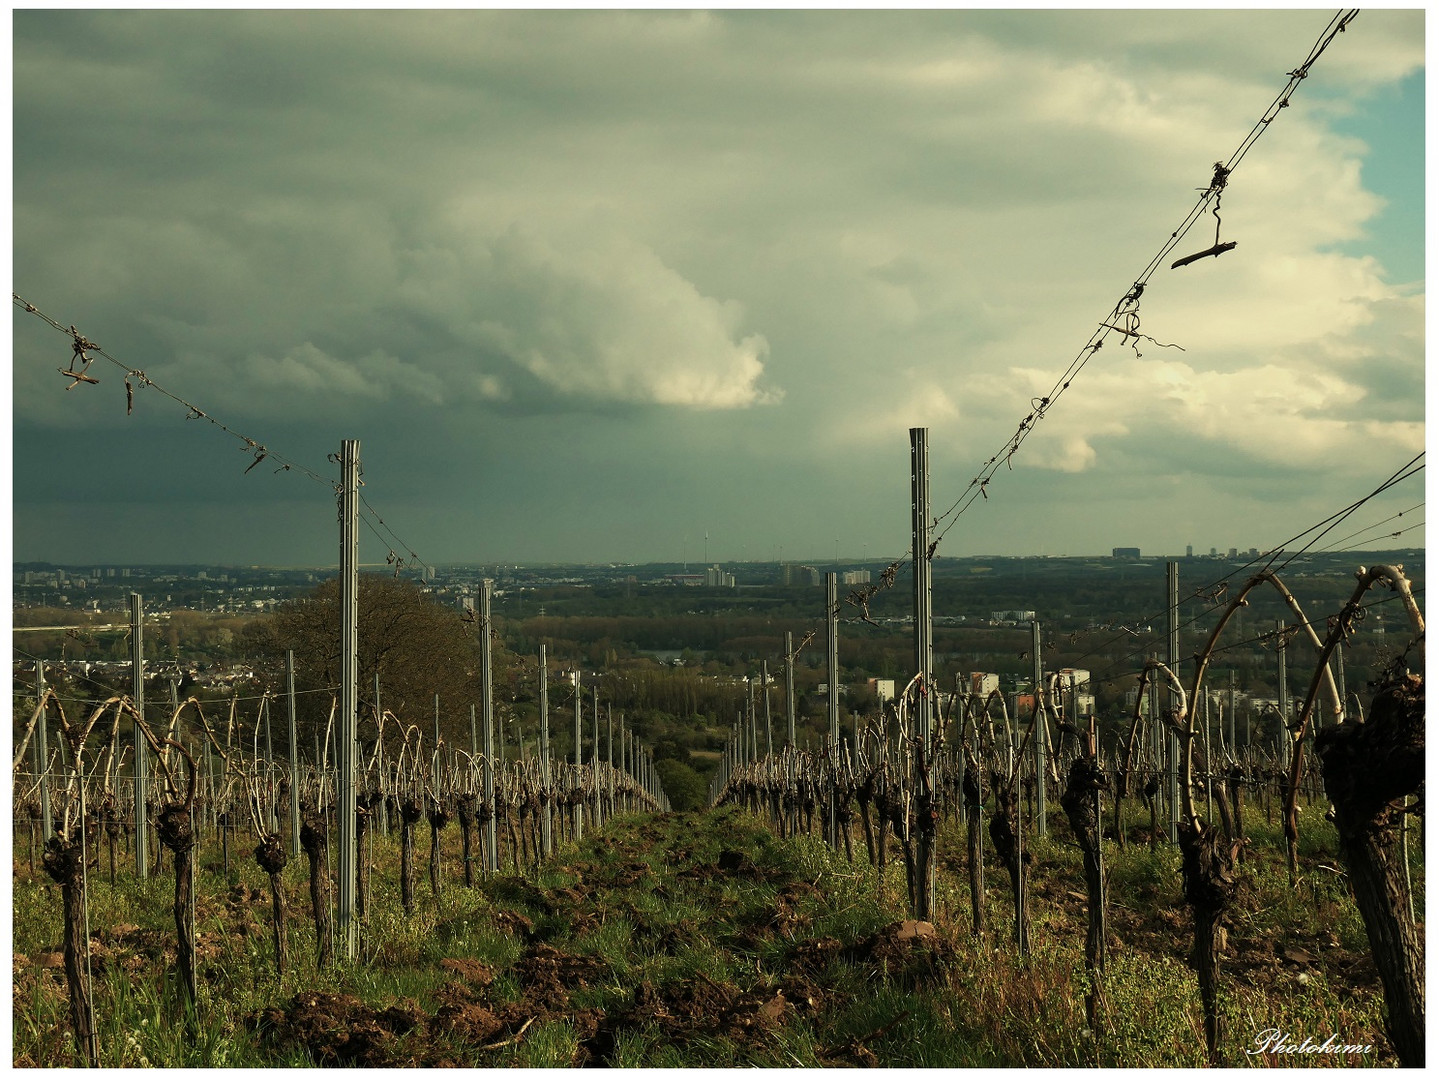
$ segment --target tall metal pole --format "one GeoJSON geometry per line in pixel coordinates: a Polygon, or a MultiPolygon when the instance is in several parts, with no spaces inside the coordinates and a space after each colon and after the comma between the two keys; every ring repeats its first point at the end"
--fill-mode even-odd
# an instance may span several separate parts
{"type": "Polygon", "coordinates": [[[381,833],[388,838],[390,834],[388,826],[388,807],[389,799],[385,797],[386,773],[386,761],[383,740],[383,713],[381,701],[381,683],[379,671],[375,671],[373,681],[374,707],[379,734],[378,757],[382,796],[379,801],[379,824],[381,833]]]}
{"type": "MultiPolygon", "coordinates": [[[[148,856],[148,819],[147,798],[148,776],[148,751],[138,720],[133,731],[134,753],[135,853],[137,876],[143,880],[149,877],[148,856]]],[[[130,593],[131,617],[130,624],[132,676],[132,700],[137,718],[144,718],[143,608],[141,593],[130,593]]]]}
{"type": "MultiPolygon", "coordinates": [[[[826,575],[826,606],[829,734],[828,745],[828,756],[836,770],[838,766],[837,758],[839,739],[839,695],[837,574],[829,571],[826,575]]],[[[837,791],[832,789],[828,810],[828,840],[833,847],[838,845],[837,818],[837,791]]]]}
{"type": "Polygon", "coordinates": [[[484,795],[486,806],[485,832],[488,868],[492,874],[499,870],[497,843],[497,812],[495,794],[493,698],[492,645],[491,616],[490,612],[492,583],[488,578],[481,581],[479,600],[479,618],[481,638],[481,708],[484,736],[484,795]]]}
{"type": "Polygon", "coordinates": [[[1047,789],[1046,782],[1047,760],[1047,724],[1043,699],[1043,667],[1041,649],[1042,642],[1040,622],[1035,620],[1031,623],[1034,691],[1036,706],[1034,720],[1035,728],[1033,736],[1035,748],[1035,797],[1036,801],[1035,824],[1036,836],[1047,837],[1047,789]]]}
{"type": "Polygon", "coordinates": [[[549,715],[546,646],[541,643],[539,651],[540,705],[540,742],[542,802],[541,824],[542,828],[542,849],[544,857],[549,857],[553,850],[550,753],[549,740],[549,715]]]}
{"type": "MultiPolygon", "coordinates": [[[[912,559],[914,570],[914,669],[918,676],[920,693],[915,703],[915,776],[921,816],[933,813],[933,798],[931,749],[933,741],[933,636],[931,540],[931,520],[929,500],[928,428],[910,428],[911,465],[912,559]]],[[[916,892],[916,917],[925,921],[931,917],[934,889],[933,831],[921,824],[919,839],[918,869],[922,879],[916,892]]]]}
{"type": "Polygon", "coordinates": [[[598,828],[601,822],[602,811],[599,758],[599,732],[598,687],[594,686],[592,690],[592,727],[591,780],[593,787],[593,797],[592,802],[593,814],[592,818],[594,826],[598,828]]]}
{"type": "Polygon", "coordinates": [[[1278,704],[1280,719],[1279,730],[1276,734],[1280,764],[1281,768],[1287,770],[1289,763],[1289,751],[1288,728],[1290,717],[1290,708],[1287,681],[1287,646],[1284,620],[1276,620],[1275,626],[1277,631],[1276,646],[1278,661],[1278,704]]]}
{"type": "MultiPolygon", "coordinates": [[[[275,800],[274,763],[270,710],[269,705],[270,695],[268,690],[262,698],[261,707],[264,713],[265,727],[265,743],[266,751],[265,766],[266,826],[273,833],[277,833],[279,828],[278,808],[275,800]]],[[[172,704],[177,696],[175,683],[171,682],[172,704]]],[[[177,703],[174,710],[178,711],[177,703]]]]}
{"type": "Polygon", "coordinates": [[[746,698],[746,713],[750,736],[750,742],[754,750],[753,757],[757,763],[760,758],[758,751],[759,743],[758,736],[757,713],[754,696],[754,683],[752,677],[746,676],[747,693],[746,698]]]}
{"type": "MultiPolygon", "coordinates": [[[[578,783],[582,761],[582,688],[581,671],[577,669],[574,674],[574,760],[576,783],[578,783]]],[[[577,800],[573,807],[573,825],[574,839],[579,840],[582,831],[583,811],[582,802],[577,800]]]]}
{"type": "Polygon", "coordinates": [[[786,630],[785,639],[786,662],[785,667],[786,693],[787,736],[787,746],[794,747],[796,743],[796,717],[794,683],[794,649],[792,632],[786,630]]]}
{"type": "MultiPolygon", "coordinates": [[[[48,707],[42,709],[36,725],[35,738],[33,745],[33,766],[39,781],[39,792],[42,828],[42,840],[48,843],[53,831],[48,763],[48,707]]],[[[36,660],[36,686],[37,708],[45,699],[46,688],[43,660],[36,660]]]]}
{"type": "Polygon", "coordinates": [[[340,455],[342,478],[340,503],[342,530],[340,562],[340,721],[336,733],[336,755],[338,770],[337,812],[338,822],[338,885],[337,930],[347,958],[354,961],[358,952],[358,921],[356,917],[357,811],[356,773],[358,704],[358,638],[359,540],[358,531],[360,447],[359,440],[343,440],[340,455]]]}
{"type": "MultiPolygon", "coordinates": [[[[1167,606],[1168,610],[1167,663],[1170,670],[1179,678],[1180,646],[1179,615],[1179,562],[1167,561],[1167,606]]],[[[1177,735],[1171,730],[1167,738],[1168,754],[1168,774],[1167,781],[1170,842],[1177,844],[1180,815],[1179,782],[1179,765],[1180,747],[1177,735]]],[[[1178,698],[1166,682],[1166,692],[1171,714],[1178,705],[1178,698]]],[[[1198,702],[1190,702],[1189,708],[1198,708],[1198,702]]]]}
{"type": "Polygon", "coordinates": [[[1229,738],[1228,742],[1230,754],[1237,760],[1238,756],[1237,731],[1237,699],[1236,682],[1237,674],[1235,670],[1231,669],[1230,674],[1229,701],[1229,738]]]}
{"type": "Polygon", "coordinates": [[[762,661],[761,672],[761,692],[763,699],[763,706],[766,740],[767,756],[772,757],[774,752],[770,696],[768,691],[769,679],[767,667],[767,661],[762,661]]]}

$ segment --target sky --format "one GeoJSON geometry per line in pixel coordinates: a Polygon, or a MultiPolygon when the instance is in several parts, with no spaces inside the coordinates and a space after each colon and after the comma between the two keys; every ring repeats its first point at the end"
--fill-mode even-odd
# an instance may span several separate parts
{"type": "MultiPolygon", "coordinates": [[[[13,292],[135,371],[276,455],[258,464],[246,444],[141,383],[127,415],[124,370],[97,360],[98,384],[65,389],[72,339],[13,307],[13,558],[88,565],[140,563],[335,564],[340,544],[333,490],[278,457],[335,480],[341,439],[359,439],[367,506],[361,560],[487,563],[895,559],[909,550],[909,427],[928,427],[934,513],[948,509],[1085,346],[1304,60],[1333,11],[15,11],[13,19],[13,292]]],[[[1227,181],[1219,214],[1195,225],[1173,257],[1234,240],[1233,251],[1151,276],[1138,308],[1144,338],[1107,337],[1015,454],[945,533],[939,555],[1102,555],[1121,545],[1151,554],[1274,547],[1369,493],[1424,448],[1424,10],[1364,11],[1332,44],[1227,181]]],[[[1374,546],[1422,546],[1423,474],[1374,499],[1328,539],[1407,531],[1374,546]]]]}

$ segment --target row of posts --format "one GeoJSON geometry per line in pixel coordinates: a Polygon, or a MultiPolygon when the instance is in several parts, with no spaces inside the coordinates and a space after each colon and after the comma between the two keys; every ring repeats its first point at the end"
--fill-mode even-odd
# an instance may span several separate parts
{"type": "MultiPolygon", "coordinates": [[[[337,922],[344,951],[353,960],[359,947],[356,913],[358,714],[358,574],[359,440],[343,440],[338,460],[342,471],[339,498],[341,534],[340,585],[340,707],[336,742],[338,833],[338,873],[337,922]]],[[[494,788],[491,605],[491,582],[481,582],[478,618],[481,629],[481,729],[484,733],[483,780],[485,799],[491,810],[485,823],[486,848],[492,861],[497,851],[494,788]]],[[[621,719],[621,767],[663,808],[669,807],[650,751],[625,730],[621,719]]],[[[286,654],[286,676],[289,711],[291,851],[298,855],[300,826],[293,651],[286,654]]],[[[131,696],[137,715],[144,716],[143,604],[141,595],[132,592],[130,630],[132,678],[131,696]]],[[[53,832],[48,763],[48,726],[42,715],[32,742],[33,761],[39,784],[43,837],[48,842],[53,832]]],[[[134,730],[134,802],[137,809],[147,806],[150,757],[139,725],[134,730]]],[[[545,647],[540,646],[541,770],[545,791],[551,787],[545,647]]],[[[147,828],[135,829],[136,868],[141,879],[149,875],[147,828]]],[[[581,765],[580,686],[576,679],[575,720],[575,765],[581,765]]],[[[546,855],[553,850],[551,808],[548,798],[544,806],[543,841],[546,855]]],[[[598,701],[594,703],[591,763],[598,774],[598,701]]],[[[37,663],[37,699],[45,695],[44,670],[43,662],[37,663]]],[[[615,766],[611,721],[608,765],[615,766]]],[[[477,738],[472,710],[471,749],[474,754],[477,738]]],[[[436,749],[438,745],[438,702],[436,708],[436,749]]],[[[375,706],[379,715],[378,684],[375,706]]]]}
{"type": "MultiPolygon", "coordinates": [[[[348,954],[353,957],[358,946],[355,913],[357,713],[359,440],[344,440],[341,447],[341,638],[340,728],[337,746],[339,831],[339,901],[337,914],[348,954]]],[[[933,754],[933,653],[931,563],[933,521],[930,514],[927,428],[911,428],[912,558],[914,569],[914,663],[920,689],[915,699],[916,774],[923,789],[929,791],[933,754]]],[[[481,585],[479,620],[482,631],[481,693],[484,738],[484,788],[487,805],[494,807],[492,668],[490,624],[491,585],[487,579],[481,585]]],[[[826,574],[828,753],[837,761],[840,749],[837,574],[826,574]]],[[[1169,838],[1177,843],[1179,803],[1178,739],[1174,733],[1152,724],[1154,759],[1165,761],[1169,838]]],[[[141,594],[131,593],[132,699],[140,716],[144,708],[143,615],[141,594]]],[[[1167,661],[1172,672],[1180,666],[1178,562],[1167,563],[1167,661]]],[[[621,739],[622,766],[662,805],[666,801],[649,752],[628,753],[622,724],[621,739]]],[[[39,724],[33,746],[40,785],[42,828],[47,841],[53,829],[49,798],[47,725],[39,724]]],[[[1045,777],[1048,751],[1044,724],[1037,725],[1034,738],[1037,833],[1045,836],[1047,800],[1045,777]]],[[[541,784],[547,792],[551,787],[546,656],[540,645],[540,736],[541,784]]],[[[794,655],[792,633],[785,633],[785,672],[788,745],[795,746],[794,655]]],[[[134,735],[134,799],[138,808],[147,805],[148,755],[138,727],[134,735]]],[[[725,763],[759,757],[752,700],[748,740],[741,720],[725,763]]],[[[291,776],[297,776],[293,653],[287,654],[291,776]]],[[[582,766],[582,687],[576,674],[574,720],[575,766],[582,766]]],[[[1032,622],[1032,650],[1035,693],[1041,692],[1043,671],[1039,622],[1032,622]]],[[[1284,633],[1278,633],[1280,714],[1288,716],[1284,633]]],[[[136,855],[140,876],[148,874],[147,830],[136,829],[136,855]]],[[[774,753],[766,666],[762,666],[767,754],[774,753]]],[[[291,846],[298,845],[298,784],[290,784],[291,846]]],[[[541,823],[545,854],[553,848],[551,808],[546,799],[541,823]]],[[[598,692],[593,704],[592,765],[598,765],[598,692]]],[[[933,887],[932,866],[920,910],[929,910],[933,887]]],[[[494,815],[486,821],[487,850],[494,851],[494,815]]],[[[830,835],[835,835],[835,806],[828,807],[830,835]]],[[[37,665],[37,694],[43,694],[43,666],[37,665]]],[[[582,807],[574,807],[576,836],[582,822],[582,807]]],[[[1280,737],[1281,755],[1288,757],[1288,741],[1280,737]]],[[[1231,682],[1231,747],[1233,735],[1233,687],[1231,682]]],[[[1158,700],[1151,700],[1151,715],[1158,715],[1158,700]]],[[[435,752],[439,747],[437,698],[435,752]]],[[[471,750],[477,750],[472,716],[471,750]]]]}
{"type": "MultiPolygon", "coordinates": [[[[923,794],[932,791],[934,701],[932,584],[931,573],[933,522],[930,511],[927,428],[911,428],[910,432],[914,641],[914,663],[919,690],[914,703],[916,776],[923,794]]],[[[840,751],[838,639],[839,604],[836,573],[826,574],[828,753],[837,762],[840,751]]],[[[1162,762],[1165,780],[1162,789],[1170,841],[1178,843],[1179,811],[1179,738],[1173,731],[1158,722],[1150,724],[1153,761],[1162,762]]],[[[760,759],[752,699],[748,728],[742,716],[737,723],[710,795],[712,800],[735,764],[760,759]]],[[[1177,675],[1180,663],[1180,640],[1178,562],[1169,561],[1166,568],[1167,666],[1177,675]]],[[[1048,766],[1047,725],[1037,721],[1034,736],[1036,835],[1047,836],[1046,770],[1048,766]]],[[[1280,717],[1289,717],[1284,622],[1276,622],[1280,717]]],[[[785,633],[788,746],[795,746],[792,634],[785,633]]],[[[1031,622],[1034,693],[1037,701],[1044,683],[1040,622],[1031,622]]],[[[1160,694],[1169,712],[1178,706],[1173,689],[1156,681],[1151,684],[1150,716],[1160,716],[1160,694]]],[[[934,881],[932,862],[917,910],[926,914],[932,907],[934,881]]],[[[766,727],[766,752],[773,753],[769,722],[768,672],[762,665],[766,727]]],[[[1234,747],[1235,686],[1231,671],[1229,746],[1234,747]]],[[[837,836],[836,808],[832,801],[828,809],[828,836],[837,836]]],[[[1287,765],[1289,746],[1281,724],[1279,742],[1282,766],[1287,765]]],[[[1208,722],[1204,725],[1206,761],[1209,761],[1208,722]]],[[[1342,697],[1343,661],[1336,657],[1342,697]]]]}

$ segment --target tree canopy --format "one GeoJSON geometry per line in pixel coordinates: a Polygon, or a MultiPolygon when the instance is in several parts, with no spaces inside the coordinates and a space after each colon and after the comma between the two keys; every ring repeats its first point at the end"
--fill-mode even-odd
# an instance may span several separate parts
{"type": "MultiPolygon", "coordinates": [[[[468,706],[478,702],[481,689],[478,628],[459,611],[440,603],[416,582],[368,573],[359,578],[358,607],[358,687],[363,711],[373,708],[374,677],[379,674],[381,706],[407,723],[418,723],[428,733],[432,721],[434,695],[440,695],[442,730],[452,741],[463,732],[459,745],[468,746],[468,706]]],[[[282,666],[286,649],[295,650],[296,691],[321,691],[303,696],[307,718],[323,722],[331,701],[324,689],[337,688],[340,676],[340,595],[338,578],[323,582],[309,595],[280,606],[271,620],[264,650],[270,666],[282,666]]]]}

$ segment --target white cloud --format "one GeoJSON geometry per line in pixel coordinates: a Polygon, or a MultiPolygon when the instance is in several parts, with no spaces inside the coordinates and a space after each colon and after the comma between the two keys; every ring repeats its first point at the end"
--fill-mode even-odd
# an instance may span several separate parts
{"type": "Polygon", "coordinates": [[[433,373],[378,351],[347,361],[330,355],[306,341],[281,357],[251,356],[244,366],[244,373],[255,389],[263,393],[299,393],[320,396],[356,396],[381,401],[394,398],[413,397],[432,405],[440,405],[445,399],[443,382],[433,373]]]}
{"type": "MultiPolygon", "coordinates": [[[[361,421],[396,407],[437,418],[414,442],[447,458],[472,412],[532,424],[536,470],[613,445],[608,418],[622,414],[634,459],[667,460],[685,486],[729,467],[713,444],[743,431],[746,453],[794,463],[794,475],[759,480],[755,497],[790,509],[795,488],[819,490],[827,476],[855,484],[910,426],[931,426],[935,454],[968,478],[1050,387],[1300,61],[1329,15],[1307,11],[18,13],[15,38],[15,288],[184,395],[259,432],[268,417],[361,421]],[[552,447],[552,415],[591,413],[552,447]],[[690,437],[681,452],[664,413],[690,437]]],[[[1382,210],[1362,141],[1336,135],[1333,122],[1423,63],[1423,12],[1365,12],[1326,54],[1236,172],[1222,200],[1222,237],[1238,248],[1177,271],[1166,263],[1213,242],[1214,219],[1203,218],[1153,276],[1140,309],[1142,331],[1185,352],[1109,338],[1015,456],[1015,468],[1063,472],[1078,485],[1121,468],[1135,485],[1175,472],[1382,472],[1423,433],[1424,284],[1395,285],[1385,244],[1368,236],[1382,210]]],[[[151,404],[127,419],[114,380],[64,396],[53,372],[69,345],[40,326],[16,332],[15,413],[36,426],[148,424],[151,404]]]]}

